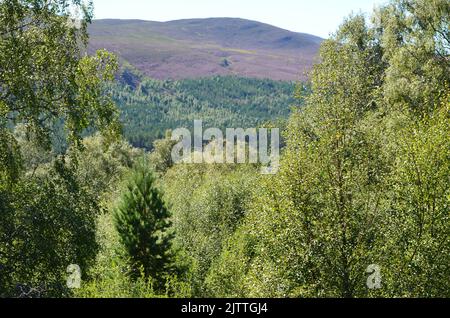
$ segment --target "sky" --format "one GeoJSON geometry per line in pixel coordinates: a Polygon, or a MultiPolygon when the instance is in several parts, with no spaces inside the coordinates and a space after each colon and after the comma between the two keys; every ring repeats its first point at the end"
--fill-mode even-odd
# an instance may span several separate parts
{"type": "Polygon", "coordinates": [[[353,12],[359,12],[370,13],[375,6],[383,4],[388,0],[94,0],[95,18],[100,19],[110,18],[121,19],[138,19],[156,21],[167,21],[181,19],[219,17],[235,17],[253,20],[266,23],[292,31],[308,33],[326,38],[336,30],[346,16],[353,12]]]}

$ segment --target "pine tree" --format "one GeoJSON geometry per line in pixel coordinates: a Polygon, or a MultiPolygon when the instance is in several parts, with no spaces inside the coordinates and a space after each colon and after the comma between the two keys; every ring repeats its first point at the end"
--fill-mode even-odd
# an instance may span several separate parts
{"type": "Polygon", "coordinates": [[[120,236],[121,241],[127,251],[135,276],[141,272],[148,278],[153,279],[156,287],[163,285],[165,275],[171,271],[172,267],[171,241],[173,237],[169,230],[171,224],[169,219],[170,213],[164,203],[160,192],[155,185],[156,179],[152,171],[143,165],[139,165],[133,172],[128,182],[127,189],[122,195],[121,202],[117,208],[114,215],[116,228],[120,236]]]}

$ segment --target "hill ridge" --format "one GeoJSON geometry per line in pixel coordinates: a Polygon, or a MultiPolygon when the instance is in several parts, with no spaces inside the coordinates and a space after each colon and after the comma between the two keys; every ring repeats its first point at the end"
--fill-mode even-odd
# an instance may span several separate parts
{"type": "Polygon", "coordinates": [[[159,79],[174,79],[195,78],[219,75],[234,75],[259,78],[269,78],[279,80],[293,80],[304,79],[304,72],[308,71],[314,62],[322,39],[309,34],[290,31],[261,22],[239,18],[207,18],[205,19],[186,19],[163,22],[132,19],[127,20],[115,19],[94,20],[89,29],[91,38],[90,50],[105,48],[116,53],[147,76],[159,79]]]}

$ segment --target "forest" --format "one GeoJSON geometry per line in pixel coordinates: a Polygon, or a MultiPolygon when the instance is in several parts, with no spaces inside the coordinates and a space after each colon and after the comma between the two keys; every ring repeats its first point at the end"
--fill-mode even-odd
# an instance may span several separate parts
{"type": "Polygon", "coordinates": [[[87,56],[88,27],[93,15],[92,7],[82,7],[84,18],[79,29],[67,23],[68,4],[81,5],[78,0],[0,0],[0,297],[159,298],[174,297],[359,298],[450,297],[450,2],[446,0],[393,0],[374,10],[370,17],[355,13],[346,18],[336,32],[321,44],[320,55],[306,84],[228,77],[173,81],[159,81],[143,77],[113,54],[103,50],[87,56]],[[170,129],[191,124],[194,119],[203,119],[208,125],[220,127],[281,125],[284,140],[279,173],[262,176],[256,164],[173,164],[171,157],[170,129]],[[375,269],[382,275],[374,288],[368,287],[368,278],[375,269]]]}
{"type": "MultiPolygon", "coordinates": [[[[133,146],[151,151],[156,140],[164,138],[167,131],[180,127],[191,128],[195,119],[203,119],[206,128],[213,127],[223,129],[230,127],[248,128],[264,125],[270,122],[276,122],[283,125],[288,117],[292,107],[297,106],[293,93],[296,83],[246,78],[234,76],[219,76],[210,78],[190,79],[175,81],[168,80],[164,81],[151,79],[142,75],[135,69],[125,64],[119,71],[119,81],[109,84],[107,91],[120,110],[124,138],[133,146]]],[[[306,91],[306,86],[301,88],[306,91]]]]}

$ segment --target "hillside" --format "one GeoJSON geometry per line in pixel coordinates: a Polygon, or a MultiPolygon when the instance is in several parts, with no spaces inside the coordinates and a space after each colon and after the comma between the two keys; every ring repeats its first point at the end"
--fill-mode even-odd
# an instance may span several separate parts
{"type": "MultiPolygon", "coordinates": [[[[117,82],[108,87],[109,92],[120,109],[124,136],[133,146],[142,148],[151,149],[154,141],[164,137],[166,130],[184,127],[190,129],[195,119],[202,119],[205,127],[217,127],[223,129],[231,127],[240,127],[245,128],[256,127],[267,122],[276,122],[287,118],[290,112],[290,107],[296,103],[293,97],[294,83],[269,80],[243,78],[232,76],[219,76],[210,78],[194,79],[188,79],[177,81],[165,81],[146,78],[140,78],[140,84],[135,88],[124,83],[117,82]]],[[[138,76],[129,71],[130,76],[138,76]]]]}
{"type": "Polygon", "coordinates": [[[227,18],[181,20],[166,22],[157,22],[134,20],[95,20],[89,28],[90,40],[90,51],[105,48],[117,54],[140,70],[144,74],[155,79],[180,79],[205,77],[219,75],[232,75],[279,80],[293,80],[304,79],[304,74],[313,64],[322,39],[311,35],[287,31],[270,25],[248,20],[227,18]]]}

